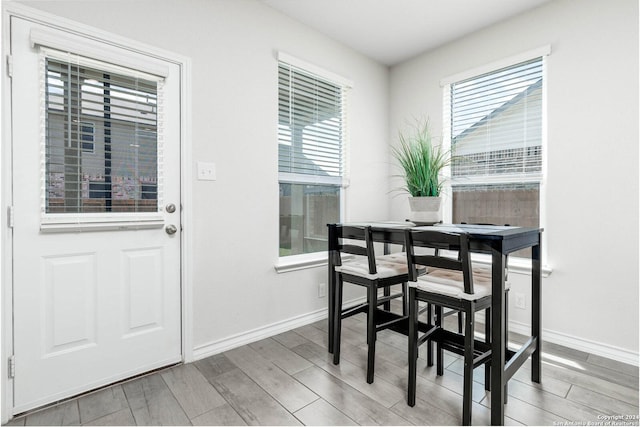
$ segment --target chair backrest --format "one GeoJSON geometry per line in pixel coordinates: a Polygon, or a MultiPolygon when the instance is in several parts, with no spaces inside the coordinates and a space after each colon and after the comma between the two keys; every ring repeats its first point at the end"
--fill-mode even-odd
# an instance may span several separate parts
{"type": "Polygon", "coordinates": [[[463,272],[464,292],[470,294],[474,294],[473,284],[472,267],[469,248],[469,238],[467,233],[454,233],[432,230],[413,230],[407,229],[405,232],[405,242],[409,272],[409,281],[416,281],[418,277],[417,266],[422,266],[459,271],[463,272]],[[416,254],[415,247],[428,248],[433,248],[435,251],[433,255],[429,254],[416,254]],[[442,256],[440,250],[449,250],[458,251],[458,258],[453,258],[442,256]]]}
{"type": "MultiPolygon", "coordinates": [[[[509,266],[508,267],[509,261],[509,257],[507,254],[505,257],[505,261],[504,266],[505,264],[504,276],[505,280],[508,280],[508,276],[509,266]]],[[[495,226],[499,224],[491,223],[478,223],[474,222],[468,223],[463,221],[461,224],[478,225],[495,226]]],[[[509,227],[510,225],[511,224],[507,223],[503,225],[506,227],[509,227]]]]}
{"type": "Polygon", "coordinates": [[[368,260],[369,274],[377,274],[373,235],[371,226],[345,226],[337,224],[328,224],[328,242],[329,256],[333,256],[334,265],[338,266],[342,265],[341,253],[356,255],[366,256],[368,260]]]}

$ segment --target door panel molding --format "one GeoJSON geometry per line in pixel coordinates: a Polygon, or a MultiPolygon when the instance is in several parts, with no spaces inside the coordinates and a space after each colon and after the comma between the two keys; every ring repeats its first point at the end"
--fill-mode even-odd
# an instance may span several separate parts
{"type": "Polygon", "coordinates": [[[126,288],[124,293],[126,300],[123,308],[124,312],[122,317],[126,320],[124,324],[125,328],[123,332],[124,337],[132,337],[140,334],[149,333],[164,327],[164,320],[162,316],[164,301],[163,295],[157,290],[163,287],[156,286],[165,279],[160,273],[162,260],[162,247],[122,251],[120,271],[123,276],[121,282],[126,288]],[[145,272],[151,269],[154,273],[152,277],[147,277],[145,272]]]}
{"type": "Polygon", "coordinates": [[[96,345],[95,341],[97,333],[95,316],[96,306],[97,280],[96,253],[72,254],[44,257],[41,261],[41,267],[47,280],[42,280],[43,286],[42,292],[44,296],[44,316],[46,327],[44,357],[53,357],[61,353],[71,352],[96,345]],[[63,313],[56,309],[59,300],[67,300],[67,310],[63,313]],[[74,283],[73,276],[78,275],[79,270],[82,278],[80,287],[78,282],[74,283]]]}

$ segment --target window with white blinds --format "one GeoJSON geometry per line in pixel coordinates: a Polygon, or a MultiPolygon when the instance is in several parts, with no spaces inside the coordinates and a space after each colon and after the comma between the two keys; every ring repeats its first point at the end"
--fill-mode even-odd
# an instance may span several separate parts
{"type": "Polygon", "coordinates": [[[543,170],[543,134],[544,88],[543,55],[537,57],[446,84],[444,88],[444,108],[445,128],[450,135],[452,160],[451,165],[452,221],[458,222],[506,224],[537,227],[540,221],[540,186],[543,170]]]}
{"type": "Polygon", "coordinates": [[[344,121],[343,99],[345,91],[342,86],[281,61],[278,68],[279,104],[279,124],[278,128],[279,160],[278,168],[280,173],[299,175],[293,180],[311,180],[324,183],[339,184],[343,169],[342,160],[344,121]]]}
{"type": "Polygon", "coordinates": [[[452,183],[467,184],[474,182],[490,182],[539,181],[542,171],[542,87],[543,81],[542,58],[538,58],[451,84],[450,89],[450,104],[452,167],[452,183]]]}
{"type": "Polygon", "coordinates": [[[45,125],[45,188],[44,213],[154,212],[158,212],[158,172],[159,166],[158,131],[158,100],[160,81],[156,79],[146,79],[138,73],[114,72],[113,66],[100,67],[99,62],[70,55],[64,60],[62,55],[46,56],[42,57],[45,71],[44,87],[45,125]]]}
{"type": "Polygon", "coordinates": [[[327,224],[340,221],[341,189],[344,173],[344,155],[346,128],[346,104],[345,100],[347,89],[345,85],[284,61],[278,61],[278,163],[280,194],[280,256],[326,251],[327,224]]]}

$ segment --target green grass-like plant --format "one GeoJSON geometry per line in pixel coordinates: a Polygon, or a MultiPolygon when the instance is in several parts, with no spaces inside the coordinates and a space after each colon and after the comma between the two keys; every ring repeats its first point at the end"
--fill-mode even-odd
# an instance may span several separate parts
{"type": "Polygon", "coordinates": [[[443,150],[440,144],[434,144],[428,120],[417,121],[413,129],[415,131],[409,135],[405,135],[400,131],[399,136],[399,145],[392,148],[392,153],[404,171],[405,186],[400,188],[414,197],[436,197],[440,195],[442,188],[441,172],[450,162],[449,153],[443,150]]]}

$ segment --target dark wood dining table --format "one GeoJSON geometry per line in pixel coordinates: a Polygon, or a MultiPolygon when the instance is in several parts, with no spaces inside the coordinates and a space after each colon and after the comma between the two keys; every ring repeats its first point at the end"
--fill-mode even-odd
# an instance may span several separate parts
{"type": "MultiPolygon", "coordinates": [[[[491,258],[492,281],[491,340],[492,361],[491,366],[491,425],[504,425],[505,384],[530,356],[532,360],[531,380],[537,383],[541,382],[541,255],[542,229],[525,227],[463,224],[436,224],[428,227],[443,231],[455,233],[468,233],[473,252],[489,254],[491,258]],[[507,348],[506,322],[505,279],[506,256],[514,252],[531,247],[531,332],[526,342],[516,351],[507,348]]],[[[389,244],[404,244],[404,229],[409,228],[420,229],[424,227],[407,222],[374,222],[343,223],[343,225],[368,225],[372,227],[375,242],[385,243],[385,250],[389,244]]],[[[335,270],[333,254],[329,254],[328,277],[329,288],[328,293],[328,351],[333,354],[333,326],[334,312],[337,308],[335,298],[335,270]]]]}

